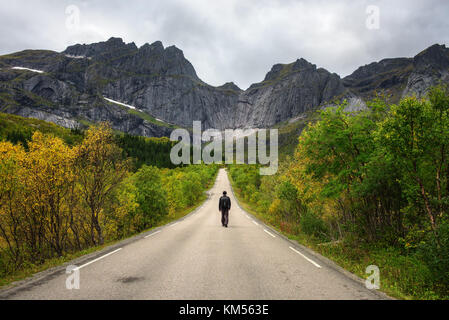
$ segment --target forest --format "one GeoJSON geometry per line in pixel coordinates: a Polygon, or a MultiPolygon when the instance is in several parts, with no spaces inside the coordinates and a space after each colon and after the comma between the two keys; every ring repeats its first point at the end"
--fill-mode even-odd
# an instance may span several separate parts
{"type": "Polygon", "coordinates": [[[448,88],[439,86],[431,89],[424,99],[412,97],[403,98],[398,104],[389,104],[386,98],[381,96],[369,102],[366,110],[355,112],[345,112],[346,102],[319,112],[319,119],[308,126],[300,136],[294,155],[280,162],[279,174],[272,176],[260,176],[257,166],[233,165],[230,169],[230,175],[238,196],[247,209],[289,236],[333,259],[349,270],[365,277],[365,267],[371,264],[378,265],[381,271],[381,279],[384,291],[401,298],[415,298],[436,299],[449,297],[449,95],[448,88]]]}
{"type": "Polygon", "coordinates": [[[12,116],[3,115],[0,130],[2,137],[0,144],[0,279],[7,278],[24,269],[42,265],[50,259],[62,257],[128,237],[180,217],[205,198],[204,191],[214,182],[218,167],[201,165],[178,168],[166,168],[171,142],[167,139],[148,139],[116,134],[107,123],[92,126],[86,131],[72,131],[33,120],[14,119],[15,126],[8,123],[12,116]],[[25,123],[17,125],[20,121],[33,123],[32,128],[25,123]],[[40,130],[29,129],[40,126],[40,130]]]}

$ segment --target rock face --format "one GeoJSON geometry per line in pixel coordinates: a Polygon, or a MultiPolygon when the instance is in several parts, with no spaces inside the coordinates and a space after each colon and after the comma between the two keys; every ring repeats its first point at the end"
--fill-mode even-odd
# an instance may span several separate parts
{"type": "Polygon", "coordinates": [[[218,87],[210,86],[199,79],[192,64],[185,58],[182,51],[174,46],[165,48],[160,41],[138,47],[134,43],[126,44],[119,38],[112,38],[107,41],[93,44],[69,46],[63,53],[41,50],[28,50],[0,57],[0,111],[46,120],[71,128],[101,121],[110,121],[115,129],[133,134],[147,136],[168,136],[175,125],[190,128],[193,121],[201,121],[203,129],[250,128],[268,127],[297,117],[307,111],[316,109],[336,99],[347,98],[353,111],[364,107],[364,101],[379,93],[385,93],[395,100],[406,95],[424,95],[429,87],[441,81],[449,81],[449,51],[445,46],[434,45],[412,58],[387,59],[361,67],[349,76],[342,79],[338,76],[301,59],[289,64],[275,64],[262,82],[254,84],[244,92],[232,82],[218,87]],[[137,110],[109,101],[104,98],[135,107],[137,110]],[[12,67],[29,68],[17,70],[12,67]]]}
{"type": "Polygon", "coordinates": [[[344,89],[343,83],[338,75],[330,73],[323,69],[319,68],[303,59],[300,59],[293,63],[285,65],[279,64],[275,65],[266,76],[263,82],[254,84],[247,90],[239,95],[235,119],[234,120],[234,126],[239,127],[270,127],[280,122],[285,121],[309,110],[315,109],[321,104],[343,93],[344,89]]]}
{"type": "Polygon", "coordinates": [[[343,83],[350,93],[366,99],[371,98],[380,93],[387,95],[394,102],[405,96],[416,95],[414,96],[422,97],[426,94],[429,88],[440,83],[449,81],[449,49],[442,45],[437,44],[428,48],[417,55],[413,58],[405,58],[385,59],[359,68],[352,74],[343,79],[343,83]]]}
{"type": "Polygon", "coordinates": [[[441,82],[449,83],[449,49],[442,45],[437,45],[437,44],[430,47],[413,58],[413,71],[409,78],[405,89],[403,93],[404,96],[413,95],[422,96],[426,94],[429,87],[439,84],[441,82]]]}
{"type": "Polygon", "coordinates": [[[360,67],[353,73],[343,79],[344,85],[361,95],[368,95],[374,93],[374,91],[390,90],[393,88],[400,90],[400,88],[407,80],[412,70],[413,63],[413,59],[405,58],[398,58],[394,59],[385,59],[378,62],[374,62],[368,65],[360,67]]]}

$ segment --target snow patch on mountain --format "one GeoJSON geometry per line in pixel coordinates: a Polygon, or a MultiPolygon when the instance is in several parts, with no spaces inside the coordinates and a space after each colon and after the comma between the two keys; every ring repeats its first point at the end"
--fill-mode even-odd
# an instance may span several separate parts
{"type": "Polygon", "coordinates": [[[135,107],[124,103],[123,103],[116,101],[105,97],[103,98],[109,102],[114,103],[119,105],[124,106],[131,109],[136,110],[140,110],[135,107]]]}
{"type": "Polygon", "coordinates": [[[18,66],[16,67],[12,67],[12,69],[17,70],[22,70],[29,71],[37,73],[44,73],[44,71],[33,69],[22,67],[18,67],[18,66]]]}
{"type": "Polygon", "coordinates": [[[78,56],[76,55],[65,54],[65,55],[67,58],[76,59],[89,59],[90,61],[91,57],[88,57],[81,55],[78,56]]]}

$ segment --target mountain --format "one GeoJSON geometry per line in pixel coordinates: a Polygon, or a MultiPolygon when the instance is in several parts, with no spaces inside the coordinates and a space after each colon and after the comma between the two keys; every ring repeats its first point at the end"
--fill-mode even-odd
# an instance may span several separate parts
{"type": "Polygon", "coordinates": [[[252,127],[270,127],[278,123],[294,117],[307,111],[315,109],[323,103],[328,101],[344,92],[344,86],[339,76],[331,73],[324,69],[319,68],[303,59],[299,59],[295,62],[290,64],[280,64],[274,65],[263,81],[259,83],[251,85],[249,89],[239,95],[234,126],[241,127],[248,125],[252,127]]]}
{"type": "Polygon", "coordinates": [[[449,81],[449,49],[442,45],[435,44],[412,58],[401,58],[385,59],[359,68],[353,73],[343,79],[344,85],[352,95],[365,99],[369,99],[374,97],[376,93],[383,93],[389,96],[392,102],[396,102],[403,97],[413,95],[420,97],[424,96],[429,88],[440,83],[449,81]]]}
{"type": "Polygon", "coordinates": [[[443,45],[433,45],[413,58],[401,58],[387,59],[358,68],[354,73],[342,79],[337,75],[301,59],[289,64],[275,64],[263,80],[243,90],[231,82],[218,87],[210,86],[198,77],[193,66],[184,56],[183,52],[175,46],[166,47],[159,41],[138,47],[133,43],[126,44],[121,38],[112,38],[107,41],[91,44],[77,44],[69,47],[61,53],[43,50],[31,50],[0,56],[0,111],[53,122],[69,128],[73,128],[101,121],[110,121],[115,129],[137,135],[150,136],[168,136],[174,127],[190,127],[195,120],[202,121],[203,128],[253,128],[270,127],[286,121],[293,121],[307,112],[331,103],[335,100],[348,99],[351,108],[364,108],[364,101],[380,93],[386,94],[395,102],[402,96],[414,94],[422,96],[430,86],[449,79],[449,50],[443,45]]]}

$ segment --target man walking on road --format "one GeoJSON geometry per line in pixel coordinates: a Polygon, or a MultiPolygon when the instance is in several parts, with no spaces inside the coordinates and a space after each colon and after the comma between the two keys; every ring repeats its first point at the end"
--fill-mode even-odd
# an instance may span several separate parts
{"type": "Polygon", "coordinates": [[[222,226],[224,227],[228,227],[229,209],[230,211],[231,205],[231,201],[229,197],[228,198],[227,193],[228,192],[224,191],[222,196],[219,201],[219,211],[221,211],[222,215],[222,220],[221,218],[222,226]]]}

